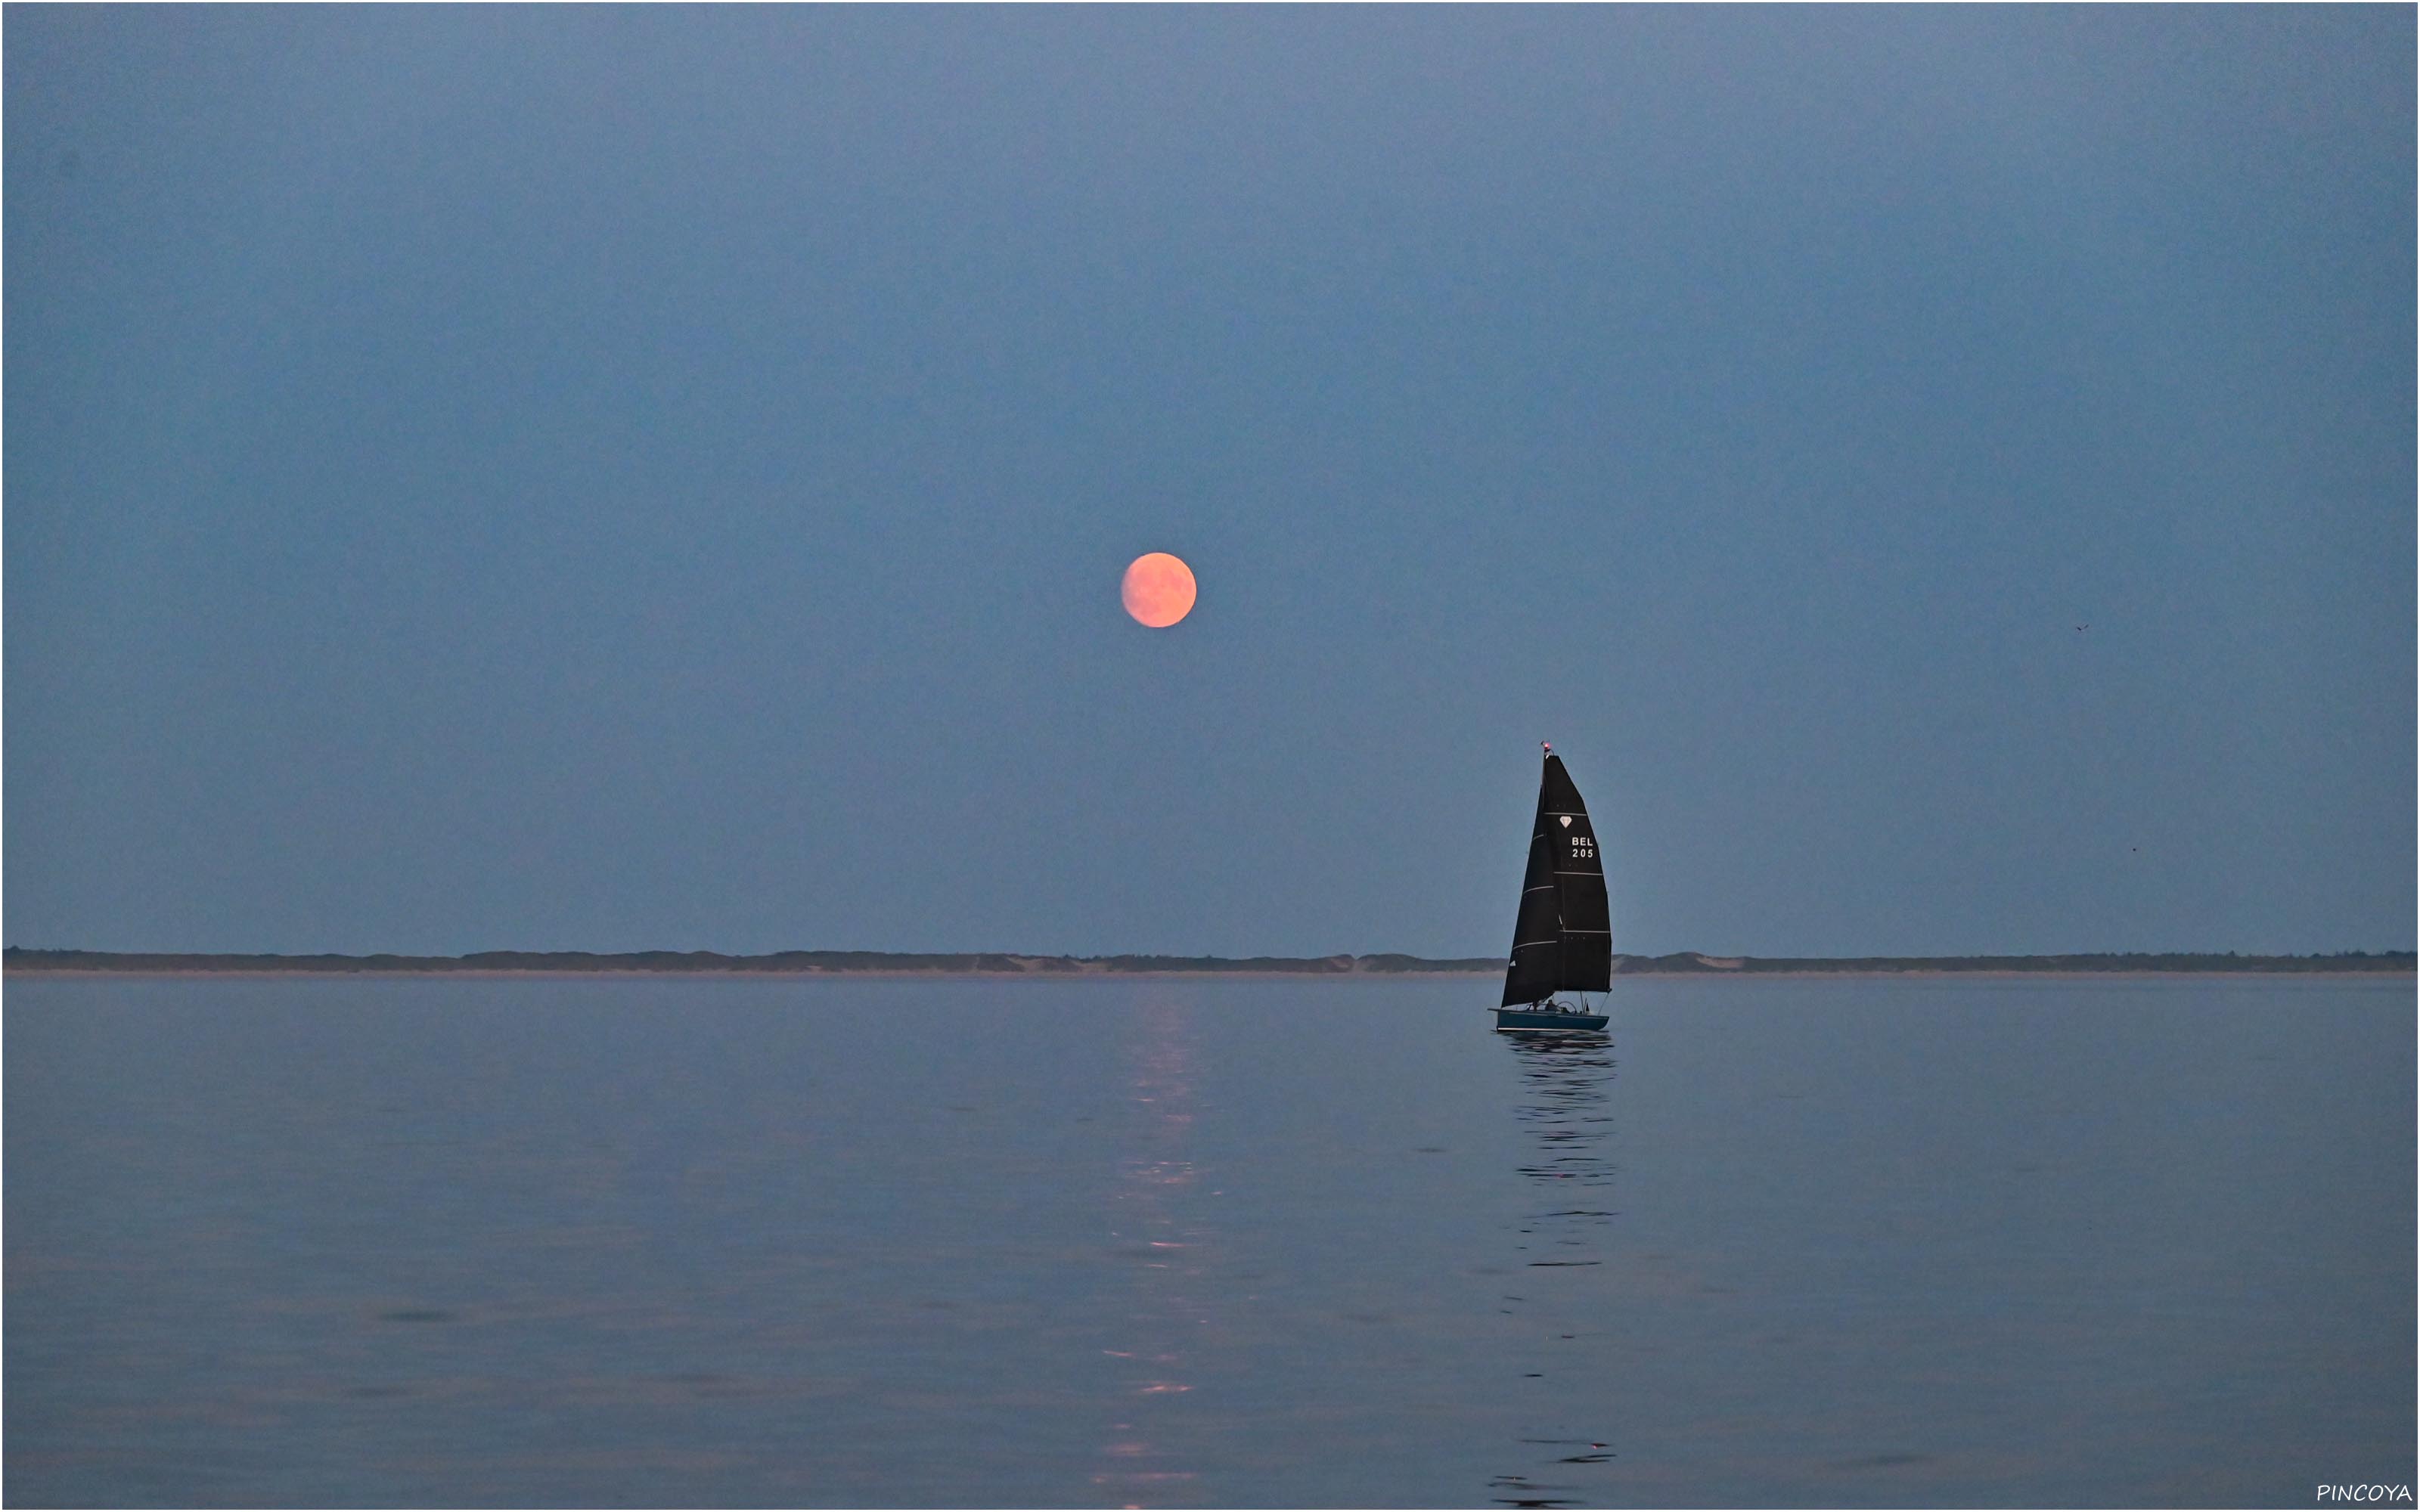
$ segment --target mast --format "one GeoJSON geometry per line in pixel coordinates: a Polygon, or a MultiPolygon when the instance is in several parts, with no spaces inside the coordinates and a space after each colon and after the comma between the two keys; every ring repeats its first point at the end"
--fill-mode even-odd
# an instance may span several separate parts
{"type": "Polygon", "coordinates": [[[1541,1002],[1557,991],[1604,992],[1610,989],[1609,910],[1599,847],[1584,804],[1563,764],[1545,745],[1539,799],[1502,1001],[1503,1007],[1541,1002]]]}

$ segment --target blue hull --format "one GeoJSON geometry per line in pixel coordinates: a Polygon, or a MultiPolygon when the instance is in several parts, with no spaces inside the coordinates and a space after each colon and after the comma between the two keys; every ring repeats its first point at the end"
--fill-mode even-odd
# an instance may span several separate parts
{"type": "Polygon", "coordinates": [[[1500,1032],[1544,1033],[1603,1033],[1608,1021],[1608,1015],[1522,1008],[1498,1008],[1496,1028],[1500,1032]]]}

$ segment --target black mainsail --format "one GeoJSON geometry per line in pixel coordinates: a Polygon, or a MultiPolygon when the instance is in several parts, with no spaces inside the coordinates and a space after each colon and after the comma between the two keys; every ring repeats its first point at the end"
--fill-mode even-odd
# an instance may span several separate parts
{"type": "Polygon", "coordinates": [[[1611,961],[1608,901],[1596,838],[1583,802],[1562,763],[1549,748],[1545,753],[1537,812],[1502,1002],[1507,1007],[1542,1002],[1558,991],[1604,992],[1610,989],[1611,961]]]}

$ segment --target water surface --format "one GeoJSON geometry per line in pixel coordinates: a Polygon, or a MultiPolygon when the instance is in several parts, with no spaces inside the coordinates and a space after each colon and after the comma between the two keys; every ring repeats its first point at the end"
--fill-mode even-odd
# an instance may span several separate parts
{"type": "Polygon", "coordinates": [[[1481,980],[14,980],[6,995],[6,1497],[12,1504],[667,1505],[2310,1504],[2317,1484],[2414,1481],[2414,989],[2397,980],[1638,980],[1620,982],[1610,1045],[1520,1044],[1489,1032],[1481,980]]]}

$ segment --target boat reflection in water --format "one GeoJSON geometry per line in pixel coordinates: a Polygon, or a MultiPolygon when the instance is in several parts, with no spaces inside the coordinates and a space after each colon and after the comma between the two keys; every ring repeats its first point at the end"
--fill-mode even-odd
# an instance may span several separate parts
{"type": "Polygon", "coordinates": [[[1194,1115],[1195,1052],[1186,1008],[1178,999],[1156,992],[1131,1014],[1132,1037],[1127,1044],[1129,1136],[1111,1195],[1110,1236],[1115,1251],[1132,1266],[1119,1347],[1104,1350],[1122,1381],[1114,1390],[1123,1407],[1093,1481],[1106,1498],[1126,1506],[1182,1504],[1200,1500],[1196,1471],[1174,1461],[1168,1450],[1170,1414],[1180,1411],[1191,1385],[1186,1379],[1187,1358],[1208,1319],[1202,1285],[1207,1231],[1193,1216],[1198,1178],[1189,1140],[1194,1115]]]}
{"type": "Polygon", "coordinates": [[[1602,1293],[1588,1284],[1606,1261],[1618,1165],[1612,1157],[1611,1088],[1619,1069],[1610,1041],[1598,1035],[1532,1036],[1506,1039],[1519,1069],[1521,1099],[1515,1109],[1531,1146],[1518,1170],[1533,1200],[1516,1230],[1516,1254],[1522,1261],[1503,1309],[1528,1323],[1528,1359],[1518,1369],[1528,1427],[1518,1445],[1527,1472],[1497,1475],[1488,1489],[1497,1504],[1529,1507],[1586,1505],[1590,1467],[1613,1459],[1608,1427],[1589,1414],[1603,1408],[1575,1394],[1575,1365],[1590,1336],[1588,1299],[1602,1293]]]}

